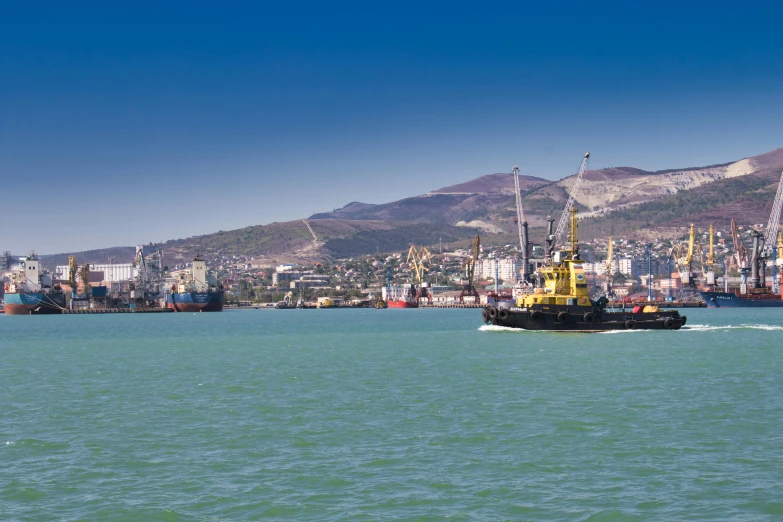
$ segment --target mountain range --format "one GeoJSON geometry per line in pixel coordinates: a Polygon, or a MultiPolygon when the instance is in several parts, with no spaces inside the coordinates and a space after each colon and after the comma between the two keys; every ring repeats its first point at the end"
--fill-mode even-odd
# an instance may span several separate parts
{"type": "MultiPolygon", "coordinates": [[[[425,194],[382,204],[352,202],[331,212],[314,214],[305,220],[260,225],[164,242],[162,247],[171,263],[188,261],[194,254],[255,256],[260,263],[271,265],[283,261],[317,261],[368,254],[406,250],[410,244],[429,245],[463,241],[478,233],[495,237],[499,241],[512,241],[516,233],[514,183],[511,173],[495,173],[434,190],[425,194]]],[[[732,216],[741,224],[766,223],[783,167],[783,147],[763,154],[724,164],[674,169],[653,172],[631,167],[613,167],[586,171],[576,203],[581,218],[580,236],[584,239],[623,233],[630,238],[682,234],[687,224],[727,226],[732,216]]],[[[529,175],[519,175],[525,218],[530,223],[532,239],[541,235],[548,215],[559,219],[574,176],[555,181],[529,175]]],[[[105,262],[109,255],[127,262],[133,259],[133,247],[76,252],[79,262],[105,262]]],[[[65,264],[68,253],[44,258],[47,264],[65,264]]]]}

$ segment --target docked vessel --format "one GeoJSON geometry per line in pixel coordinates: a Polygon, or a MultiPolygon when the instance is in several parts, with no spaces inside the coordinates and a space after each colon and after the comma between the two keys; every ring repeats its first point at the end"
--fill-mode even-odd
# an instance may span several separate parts
{"type": "Polygon", "coordinates": [[[4,305],[4,311],[6,315],[23,315],[60,314],[66,305],[66,295],[58,285],[53,284],[53,279],[50,273],[42,269],[38,258],[34,252],[27,257],[20,261],[20,265],[11,271],[11,281],[5,284],[4,305]]]}
{"type": "Polygon", "coordinates": [[[411,284],[405,284],[401,285],[391,285],[384,289],[386,299],[385,300],[388,308],[418,308],[419,302],[415,285],[411,284]]]}
{"type": "Polygon", "coordinates": [[[392,301],[387,301],[387,308],[418,308],[418,302],[414,300],[396,300],[392,301]]]}
{"type": "MultiPolygon", "coordinates": [[[[481,313],[485,323],[501,326],[528,330],[586,332],[641,329],[672,330],[680,329],[686,322],[686,317],[673,310],[660,310],[657,306],[645,307],[638,306],[630,311],[607,311],[608,299],[603,295],[594,302],[589,297],[588,286],[579,252],[577,237],[578,224],[574,204],[575,194],[571,193],[556,233],[552,233],[552,221],[550,220],[546,243],[546,263],[538,269],[538,277],[543,280],[543,287],[534,288],[532,292],[519,295],[514,304],[503,302],[485,307],[481,313]],[[555,252],[554,249],[570,218],[569,248],[555,252]]],[[[587,153],[581,165],[576,184],[583,174],[589,153],[587,153]]]]}
{"type": "Polygon", "coordinates": [[[779,294],[775,294],[769,291],[752,293],[744,293],[739,292],[735,293],[728,292],[706,291],[699,291],[701,296],[709,308],[719,308],[724,307],[728,308],[743,307],[783,307],[783,297],[779,294]]]}
{"type": "Polygon", "coordinates": [[[190,271],[186,273],[180,273],[177,283],[171,286],[171,293],[166,294],[166,307],[178,312],[219,312],[223,310],[225,299],[224,289],[214,273],[208,271],[204,260],[196,257],[192,263],[190,271]]]}

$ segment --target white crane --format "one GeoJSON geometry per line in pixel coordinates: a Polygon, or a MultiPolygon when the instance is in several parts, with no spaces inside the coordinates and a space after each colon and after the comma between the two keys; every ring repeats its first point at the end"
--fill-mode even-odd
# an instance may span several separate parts
{"type": "MultiPolygon", "coordinates": [[[[768,222],[764,232],[763,241],[761,248],[761,252],[758,252],[756,261],[760,266],[754,265],[761,274],[761,282],[763,283],[766,264],[766,260],[772,257],[775,253],[776,241],[778,233],[781,211],[783,208],[783,172],[782,172],[768,222]]],[[[780,285],[779,280],[780,276],[773,271],[773,279],[772,284],[774,293],[780,293],[780,285]]]]}
{"type": "Polygon", "coordinates": [[[524,213],[522,205],[521,191],[519,181],[519,168],[514,165],[513,170],[516,200],[516,218],[521,251],[524,251],[525,247],[523,237],[523,231],[524,213]]]}
{"type": "Polygon", "coordinates": [[[771,255],[773,249],[775,245],[781,215],[781,211],[783,207],[783,173],[782,171],[777,191],[772,207],[771,212],[764,236],[764,250],[767,256],[771,255]]]}
{"type": "Polygon", "coordinates": [[[519,170],[517,166],[513,166],[516,202],[516,219],[520,244],[520,248],[522,259],[521,282],[524,287],[529,283],[529,251],[528,242],[527,223],[524,218],[524,213],[522,205],[521,187],[519,181],[519,170]]]}
{"type": "MultiPolygon", "coordinates": [[[[574,180],[571,185],[567,202],[564,210],[554,235],[554,240],[552,244],[552,249],[554,250],[560,242],[563,233],[569,220],[571,211],[574,205],[575,199],[579,193],[588,158],[591,156],[589,151],[584,154],[582,162],[574,180]]],[[[575,248],[576,244],[571,246],[575,248]]]]}

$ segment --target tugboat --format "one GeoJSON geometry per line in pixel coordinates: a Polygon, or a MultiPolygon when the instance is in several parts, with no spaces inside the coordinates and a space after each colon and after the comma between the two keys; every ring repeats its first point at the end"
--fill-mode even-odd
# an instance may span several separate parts
{"type": "Polygon", "coordinates": [[[37,256],[34,252],[21,261],[20,266],[11,272],[11,283],[5,283],[4,310],[5,315],[26,315],[61,314],[66,304],[66,297],[60,286],[53,283],[53,279],[50,273],[42,269],[37,256]]]}
{"type": "MultiPolygon", "coordinates": [[[[657,306],[641,308],[636,306],[631,312],[607,311],[608,299],[603,295],[594,302],[589,298],[587,282],[579,255],[576,236],[577,230],[576,210],[571,206],[570,211],[571,231],[569,248],[554,253],[548,263],[538,270],[544,282],[544,288],[535,288],[533,293],[520,295],[513,305],[501,302],[497,306],[487,305],[481,313],[485,323],[506,327],[530,330],[583,332],[643,329],[676,330],[685,325],[687,319],[676,311],[659,310],[657,306]]],[[[556,242],[551,232],[547,239],[549,254],[556,242]]]]}

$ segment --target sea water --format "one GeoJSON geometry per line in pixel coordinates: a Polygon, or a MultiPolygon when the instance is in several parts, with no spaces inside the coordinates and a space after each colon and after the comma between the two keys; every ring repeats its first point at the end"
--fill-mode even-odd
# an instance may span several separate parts
{"type": "Polygon", "coordinates": [[[689,324],[679,331],[582,334],[532,333],[482,325],[480,310],[267,310],[193,314],[84,315],[36,317],[0,316],[0,520],[381,520],[780,520],[783,515],[783,310],[685,310],[689,324]]]}

